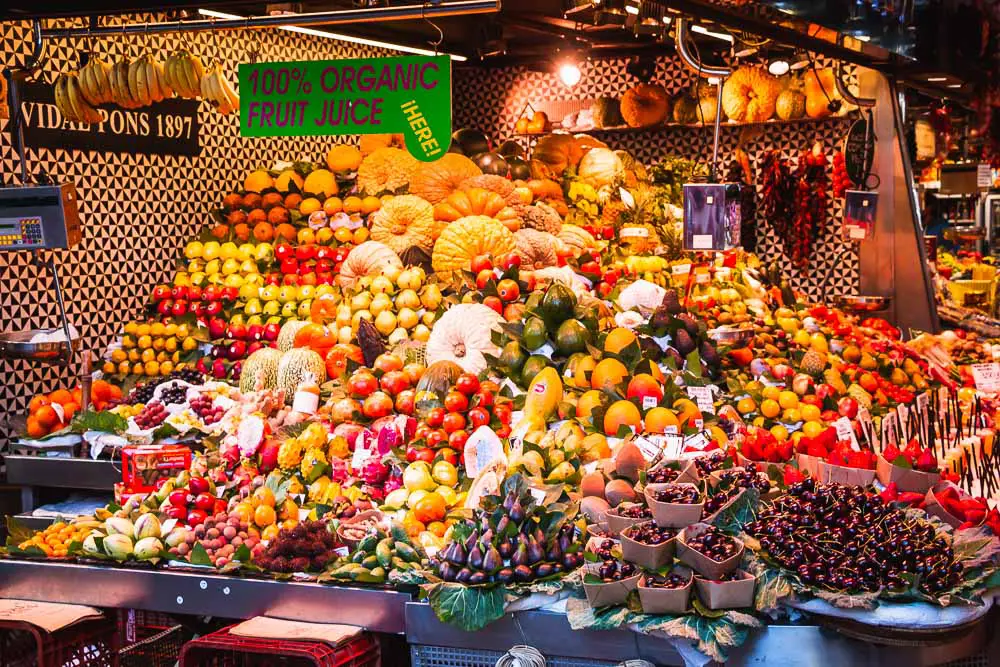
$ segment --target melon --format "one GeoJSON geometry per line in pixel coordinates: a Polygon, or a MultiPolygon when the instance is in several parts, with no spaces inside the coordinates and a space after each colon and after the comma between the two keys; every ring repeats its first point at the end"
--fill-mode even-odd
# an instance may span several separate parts
{"type": "Polygon", "coordinates": [[[240,391],[245,394],[255,390],[258,375],[263,376],[264,389],[274,389],[277,384],[277,375],[279,362],[282,357],[282,352],[273,348],[261,348],[251,354],[243,364],[240,380],[240,391]]]}
{"type": "Polygon", "coordinates": [[[294,348],[294,343],[295,337],[299,330],[311,323],[307,320],[289,320],[282,325],[276,340],[277,349],[282,352],[286,352],[294,348]]]}
{"type": "Polygon", "coordinates": [[[306,348],[296,348],[284,353],[281,357],[277,369],[277,388],[282,389],[285,394],[286,401],[290,403],[298,387],[310,374],[314,377],[316,384],[322,384],[326,379],[326,368],[324,360],[318,353],[306,348]]]}

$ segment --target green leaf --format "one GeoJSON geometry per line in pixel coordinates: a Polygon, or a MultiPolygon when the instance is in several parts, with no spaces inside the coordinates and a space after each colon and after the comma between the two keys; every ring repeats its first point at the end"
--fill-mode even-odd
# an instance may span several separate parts
{"type": "Polygon", "coordinates": [[[760,493],[756,488],[747,488],[733,501],[718,512],[712,522],[716,526],[725,532],[732,533],[739,533],[744,525],[755,519],[760,493]]]}
{"type": "Polygon", "coordinates": [[[439,620],[469,632],[479,631],[489,624],[503,617],[504,611],[504,597],[502,589],[498,587],[471,587],[455,583],[438,583],[429,588],[428,601],[439,620]]]}
{"type": "Polygon", "coordinates": [[[687,355],[686,360],[686,365],[685,370],[696,378],[701,378],[703,375],[701,359],[697,350],[694,350],[687,355]]]}
{"type": "Polygon", "coordinates": [[[643,614],[638,614],[623,606],[615,606],[595,609],[590,606],[586,599],[570,598],[567,602],[567,618],[573,630],[589,629],[594,630],[612,630],[650,618],[643,614]]]}
{"type": "Polygon", "coordinates": [[[188,559],[188,562],[194,565],[212,566],[212,562],[207,552],[200,542],[196,542],[192,549],[188,559]]]}
{"type": "Polygon", "coordinates": [[[78,412],[74,417],[70,427],[73,432],[80,433],[88,431],[94,431],[117,434],[124,433],[128,427],[127,421],[119,415],[109,411],[96,412],[89,410],[84,412],[78,412]]]}
{"type": "Polygon", "coordinates": [[[697,596],[692,597],[692,606],[696,613],[701,616],[707,618],[721,618],[726,615],[724,610],[712,610],[705,606],[697,596]]]}
{"type": "Polygon", "coordinates": [[[20,543],[28,540],[34,535],[35,531],[19,522],[12,516],[8,515],[6,518],[6,526],[8,534],[7,541],[7,546],[15,546],[20,543]]]}

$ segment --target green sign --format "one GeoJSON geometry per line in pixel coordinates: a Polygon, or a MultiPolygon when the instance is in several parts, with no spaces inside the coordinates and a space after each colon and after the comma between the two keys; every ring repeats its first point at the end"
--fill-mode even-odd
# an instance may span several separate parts
{"type": "Polygon", "coordinates": [[[240,120],[242,137],[339,135],[397,133],[404,134],[408,151],[420,161],[434,161],[449,149],[451,130],[451,62],[449,56],[403,56],[398,57],[245,64],[239,65],[240,120]]]}

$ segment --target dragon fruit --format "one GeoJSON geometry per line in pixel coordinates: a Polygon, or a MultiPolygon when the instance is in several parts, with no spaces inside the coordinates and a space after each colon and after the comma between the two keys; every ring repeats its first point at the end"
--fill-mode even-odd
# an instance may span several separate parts
{"type": "Polygon", "coordinates": [[[373,485],[381,484],[389,477],[390,469],[388,466],[379,460],[372,458],[363,467],[361,473],[361,478],[366,484],[373,485]]]}
{"type": "Polygon", "coordinates": [[[400,488],[403,486],[402,476],[395,473],[398,472],[394,470],[392,475],[384,482],[383,487],[385,493],[387,494],[400,488]]]}
{"type": "Polygon", "coordinates": [[[402,435],[396,429],[395,424],[387,424],[378,432],[377,441],[378,453],[381,457],[388,453],[394,448],[403,445],[402,435]]]}
{"type": "Polygon", "coordinates": [[[336,458],[331,460],[329,464],[331,469],[328,475],[332,482],[343,483],[349,478],[349,469],[348,464],[345,460],[336,458]]]}

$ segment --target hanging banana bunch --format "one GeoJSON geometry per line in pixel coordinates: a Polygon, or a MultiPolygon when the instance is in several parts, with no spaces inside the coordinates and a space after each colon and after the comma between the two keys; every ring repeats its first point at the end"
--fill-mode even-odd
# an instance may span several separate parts
{"type": "Polygon", "coordinates": [[[141,106],[138,98],[134,96],[129,81],[132,62],[126,57],[124,57],[113,65],[109,77],[112,90],[112,102],[122,108],[127,109],[134,109],[141,106]]]}
{"type": "Polygon", "coordinates": [[[223,116],[239,110],[239,97],[228,81],[219,65],[215,63],[202,78],[200,87],[202,98],[217,105],[217,109],[223,116]]]}
{"type": "Polygon", "coordinates": [[[175,53],[168,57],[164,66],[165,82],[179,96],[188,99],[197,99],[201,93],[201,81],[206,73],[199,57],[184,50],[175,53]]]}
{"type": "Polygon", "coordinates": [[[61,114],[70,121],[91,124],[103,122],[103,117],[97,109],[93,107],[84,94],[77,72],[61,73],[57,78],[55,84],[55,103],[61,114]]]}
{"type": "Polygon", "coordinates": [[[78,79],[84,98],[93,108],[113,101],[109,76],[111,69],[111,65],[100,58],[97,54],[91,53],[87,64],[78,71],[78,79]]]}

